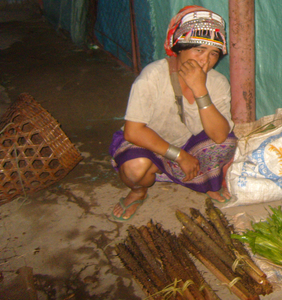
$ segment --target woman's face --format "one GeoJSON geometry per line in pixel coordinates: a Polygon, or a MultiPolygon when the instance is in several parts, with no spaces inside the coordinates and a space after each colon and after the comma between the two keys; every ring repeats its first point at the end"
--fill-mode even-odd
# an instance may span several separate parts
{"type": "Polygon", "coordinates": [[[208,66],[207,71],[211,70],[215,65],[217,63],[220,56],[220,51],[217,47],[206,45],[199,45],[201,46],[190,48],[192,49],[182,50],[178,55],[178,59],[181,64],[185,62],[189,59],[193,59],[194,60],[203,68],[203,66],[208,62],[208,66]]]}

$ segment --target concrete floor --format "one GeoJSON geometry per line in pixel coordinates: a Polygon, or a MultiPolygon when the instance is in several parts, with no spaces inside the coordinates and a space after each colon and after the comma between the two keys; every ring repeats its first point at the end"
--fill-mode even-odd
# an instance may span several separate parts
{"type": "MultiPolygon", "coordinates": [[[[1,274],[0,299],[28,299],[21,290],[16,271],[25,266],[31,267],[36,282],[38,298],[42,300],[57,299],[101,299],[118,300],[124,299],[137,300],[144,299],[145,295],[140,287],[122,265],[114,250],[114,245],[125,239],[129,225],[141,226],[152,220],[156,223],[162,224],[163,228],[178,234],[182,228],[174,212],[178,209],[188,213],[191,206],[204,213],[204,195],[170,183],[157,183],[149,190],[149,197],[133,219],[125,223],[115,223],[111,217],[111,212],[117,200],[127,194],[127,190],[111,167],[108,149],[112,134],[123,124],[122,120],[130,87],[135,77],[132,73],[121,67],[99,50],[90,52],[73,46],[68,37],[56,31],[41,17],[34,19],[25,16],[10,22],[4,19],[0,25],[2,49],[0,61],[2,69],[0,85],[5,88],[1,91],[0,106],[2,113],[21,92],[28,92],[59,121],[63,130],[81,153],[84,159],[63,179],[45,190],[13,200],[6,204],[0,206],[0,270],[1,274]]],[[[267,215],[264,204],[256,204],[223,209],[231,223],[235,223],[239,216],[261,218],[267,215]]],[[[239,299],[199,264],[201,271],[221,299],[227,300],[239,299]]],[[[275,300],[282,299],[280,270],[272,269],[267,271],[272,281],[277,283],[274,293],[260,299],[275,300]]],[[[281,201],[267,204],[278,206],[281,201]]],[[[225,205],[217,204],[221,208],[225,205]]]]}

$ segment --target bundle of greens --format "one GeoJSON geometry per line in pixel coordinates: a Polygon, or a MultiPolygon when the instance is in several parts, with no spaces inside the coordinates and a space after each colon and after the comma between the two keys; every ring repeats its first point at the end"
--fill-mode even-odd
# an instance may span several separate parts
{"type": "Polygon", "coordinates": [[[263,257],[268,259],[272,262],[278,265],[282,265],[282,213],[281,206],[278,206],[278,208],[273,208],[269,206],[272,212],[266,220],[267,221],[261,221],[257,223],[252,223],[253,230],[247,230],[243,235],[233,234],[231,236],[232,238],[237,239],[244,243],[248,243],[251,249],[254,254],[258,254],[263,257]]]}

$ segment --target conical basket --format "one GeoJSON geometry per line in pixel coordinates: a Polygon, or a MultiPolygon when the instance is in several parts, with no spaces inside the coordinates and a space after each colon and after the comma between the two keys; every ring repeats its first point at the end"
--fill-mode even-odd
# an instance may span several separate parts
{"type": "Polygon", "coordinates": [[[62,130],[59,123],[29,95],[24,93],[20,95],[16,101],[12,104],[1,118],[0,123],[0,205],[10,201],[17,196],[29,194],[47,187],[63,178],[67,173],[75,167],[82,158],[81,155],[62,130]]]}

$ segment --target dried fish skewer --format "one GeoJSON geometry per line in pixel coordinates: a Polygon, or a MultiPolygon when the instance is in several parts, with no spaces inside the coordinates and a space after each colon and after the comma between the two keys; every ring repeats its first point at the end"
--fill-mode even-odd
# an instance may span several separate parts
{"type": "Polygon", "coordinates": [[[187,251],[179,239],[180,238],[177,238],[171,243],[177,254],[182,254],[179,257],[180,262],[184,262],[183,263],[187,268],[187,269],[191,271],[190,273],[193,279],[197,286],[199,286],[202,290],[205,297],[210,300],[220,300],[219,298],[205,280],[196,267],[194,263],[189,256],[187,251]]]}
{"type": "MultiPolygon", "coordinates": [[[[206,211],[209,218],[225,242],[234,253],[234,246],[230,235],[228,230],[226,228],[222,223],[220,217],[216,211],[211,199],[207,197],[206,202],[206,207],[207,207],[206,211]]],[[[244,261],[243,256],[241,256],[243,264],[240,265],[240,269],[242,268],[248,275],[254,279],[257,283],[262,284],[266,284],[266,275],[259,270],[259,273],[256,272],[257,268],[254,263],[251,264],[255,266],[254,268],[253,268],[245,262],[244,261]]]]}
{"type": "MultiPolygon", "coordinates": [[[[202,293],[199,294],[205,299],[214,300],[219,300],[219,299],[215,293],[213,292],[211,288],[200,273],[191,259],[187,254],[187,253],[180,242],[179,239],[174,236],[170,236],[170,241],[169,243],[175,254],[174,254],[178,260],[189,273],[193,282],[195,283],[195,286],[199,287],[202,292],[202,293]]],[[[198,293],[197,291],[195,296],[195,298],[198,293]]]]}
{"type": "Polygon", "coordinates": [[[211,199],[212,198],[208,198],[205,200],[206,208],[206,213],[212,223],[225,243],[227,245],[232,249],[233,246],[232,241],[232,240],[228,231],[224,225],[223,225],[221,220],[219,216],[215,210],[215,208],[211,199]]]}
{"type": "MultiPolygon", "coordinates": [[[[147,291],[147,294],[153,294],[157,293],[160,289],[160,288],[155,286],[152,281],[148,280],[148,275],[144,272],[142,268],[135,259],[124,244],[117,244],[115,248],[118,255],[121,260],[126,268],[128,269],[133,276],[141,285],[143,289],[147,291]],[[138,277],[135,275],[138,274],[138,277]]],[[[158,300],[163,300],[163,298],[161,297],[154,298],[158,300]]]]}
{"type": "MultiPolygon", "coordinates": [[[[241,242],[242,241],[240,241],[236,239],[232,239],[232,243],[235,249],[242,255],[247,257],[248,258],[248,262],[257,273],[261,276],[265,277],[265,276],[264,272],[260,270],[252,260],[249,253],[245,248],[241,242]]],[[[215,206],[215,211],[216,211],[221,220],[223,225],[228,231],[230,235],[235,232],[233,225],[229,224],[228,221],[224,215],[221,211],[221,210],[216,207],[215,206]]]]}
{"type": "Polygon", "coordinates": [[[126,240],[126,246],[128,250],[133,256],[134,258],[139,264],[150,279],[154,284],[156,286],[159,288],[164,286],[165,285],[169,284],[169,282],[165,276],[161,277],[159,277],[151,267],[147,260],[145,258],[140,250],[136,244],[131,237],[132,236],[128,236],[126,240]]]}
{"type": "MultiPolygon", "coordinates": [[[[236,251],[243,257],[245,263],[246,263],[258,274],[263,277],[265,277],[266,276],[263,271],[261,271],[258,267],[253,261],[249,253],[240,241],[236,239],[232,239],[232,242],[236,251]]],[[[253,285],[258,294],[263,294],[261,295],[269,294],[273,292],[273,289],[271,285],[268,280],[266,280],[261,284],[257,283],[254,279],[253,281],[253,285]]],[[[235,233],[235,231],[233,225],[229,224],[228,221],[224,215],[221,211],[221,210],[215,207],[215,209],[217,213],[221,219],[222,222],[227,229],[230,234],[235,233]]]]}
{"type": "Polygon", "coordinates": [[[184,226],[187,230],[186,234],[197,236],[197,240],[202,242],[205,244],[206,250],[208,250],[214,253],[224,262],[227,266],[232,267],[234,260],[215,243],[198,225],[186,214],[178,210],[177,209],[176,214],[176,215],[178,219],[184,226]]]}
{"type": "Polygon", "coordinates": [[[136,227],[132,226],[130,226],[128,230],[129,236],[136,243],[137,247],[145,258],[145,262],[144,265],[149,264],[150,267],[153,271],[158,277],[159,279],[163,281],[165,285],[169,284],[166,274],[164,273],[155,259],[148,246],[143,239],[136,227]]]}
{"type": "Polygon", "coordinates": [[[231,254],[233,259],[235,259],[235,257],[228,247],[224,242],[224,241],[217,231],[208,221],[200,212],[199,210],[192,208],[190,208],[190,213],[193,218],[193,219],[199,227],[201,227],[204,232],[213,239],[214,242],[225,251],[230,254],[231,254]]]}
{"type": "MultiPolygon", "coordinates": [[[[192,220],[189,216],[177,210],[176,214],[178,218],[182,223],[185,227],[181,230],[189,240],[195,245],[197,245],[198,250],[205,254],[206,258],[213,262],[218,269],[222,270],[224,266],[219,262],[221,261],[231,270],[235,260],[230,257],[227,253],[223,253],[222,249],[217,246],[212,245],[216,245],[210,238],[208,235],[204,234],[192,220]]],[[[240,266],[235,269],[242,279],[246,280],[249,282],[250,280],[247,274],[240,266]]],[[[249,284],[249,290],[250,288],[253,294],[255,291],[249,284]]],[[[236,277],[234,273],[233,277],[229,277],[230,281],[236,277]]],[[[242,281],[243,283],[246,281],[242,281]]]]}
{"type": "MultiPolygon", "coordinates": [[[[244,263],[241,266],[245,271],[252,279],[247,279],[253,287],[258,293],[263,295],[270,294],[273,290],[271,285],[266,278],[266,276],[256,265],[251,258],[249,254],[240,241],[231,238],[231,243],[230,247],[234,253],[238,260],[240,260],[241,264],[244,263]]],[[[229,237],[231,237],[231,233],[234,233],[234,229],[232,225],[230,225],[228,221],[224,215],[219,208],[215,207],[211,199],[206,199],[206,205],[210,207],[214,212],[216,214],[215,218],[219,218],[220,222],[216,223],[223,226],[226,231],[221,231],[229,237]]],[[[216,228],[216,226],[211,219],[211,221],[216,228]]]]}
{"type": "MultiPolygon", "coordinates": [[[[193,279],[187,271],[177,259],[173,254],[173,252],[169,244],[170,238],[169,234],[166,238],[164,235],[158,227],[152,224],[149,228],[149,232],[150,231],[161,256],[162,260],[164,264],[168,269],[168,271],[169,275],[173,270],[173,277],[176,278],[180,279],[181,278],[183,282],[186,282],[193,279]]],[[[204,300],[203,296],[195,286],[194,284],[188,287],[187,290],[189,290],[189,294],[191,292],[193,296],[197,297],[196,299],[200,300],[204,300]]]]}
{"type": "MultiPolygon", "coordinates": [[[[255,265],[250,256],[248,251],[246,250],[241,242],[242,241],[240,241],[236,239],[232,239],[232,242],[235,248],[240,254],[248,257],[250,265],[252,264],[252,266],[260,276],[265,276],[265,274],[255,265]]],[[[221,210],[215,207],[215,210],[220,218],[223,224],[226,228],[228,231],[230,235],[235,232],[233,225],[229,225],[228,221],[224,215],[221,211],[221,210]]]]}
{"type": "MultiPolygon", "coordinates": [[[[230,249],[232,247],[228,247],[212,223],[208,222],[208,220],[197,210],[193,208],[190,208],[190,212],[192,217],[193,217],[194,222],[200,226],[216,243],[216,244],[224,250],[230,255],[235,262],[237,256],[233,254],[235,253],[230,249]]],[[[262,295],[263,289],[260,285],[258,286],[256,281],[255,281],[251,278],[250,278],[248,274],[240,274],[244,283],[246,281],[250,283],[250,285],[254,287],[254,292],[258,292],[257,293],[262,295]]]]}
{"type": "MultiPolygon", "coordinates": [[[[148,227],[144,226],[141,226],[138,230],[143,238],[144,240],[147,244],[150,250],[153,255],[157,260],[160,259],[159,253],[149,232],[148,227]]],[[[151,223],[152,225],[152,221],[148,223],[148,225],[149,227],[151,223]]]]}
{"type": "Polygon", "coordinates": [[[193,243],[189,241],[187,237],[183,234],[179,234],[179,238],[185,247],[189,252],[206,266],[210,271],[213,274],[222,282],[228,285],[231,291],[238,297],[242,300],[257,300],[260,298],[256,295],[251,295],[247,289],[243,286],[241,282],[238,281],[237,283],[231,286],[230,287],[229,285],[235,277],[234,276],[230,270],[221,262],[222,266],[220,272],[219,270],[215,265],[200,252],[197,247],[195,247],[193,243]],[[229,275],[225,275],[228,274],[229,272],[229,275]]]}
{"type": "Polygon", "coordinates": [[[178,219],[183,225],[182,232],[178,237],[163,229],[161,225],[150,222],[145,226],[138,228],[131,226],[128,231],[128,236],[124,243],[116,246],[117,253],[124,265],[142,286],[145,293],[149,295],[146,299],[166,300],[170,299],[181,300],[220,300],[199,272],[190,256],[191,254],[200,261],[221,281],[227,285],[230,290],[242,300],[259,300],[259,294],[265,295],[272,292],[272,288],[265,275],[259,268],[257,273],[250,267],[253,262],[249,255],[245,255],[246,251],[242,244],[236,240],[231,239],[231,234],[234,230],[220,210],[214,206],[210,199],[206,199],[207,213],[210,218],[206,219],[197,209],[190,208],[191,217],[180,211],[175,212],[178,219]],[[255,282],[254,278],[265,278],[261,285],[255,282]],[[257,276],[249,275],[252,271],[257,276]],[[241,266],[242,261],[248,264],[241,266]]]}
{"type": "MultiPolygon", "coordinates": [[[[186,228],[183,228],[182,231],[185,237],[197,250],[205,259],[211,262],[218,271],[219,272],[221,272],[231,283],[235,278],[239,278],[243,279],[243,276],[240,274],[233,272],[230,266],[227,266],[220,258],[217,254],[212,252],[213,251],[206,251],[206,246],[202,241],[198,240],[196,236],[188,232],[186,228]]],[[[247,286],[243,280],[240,281],[235,284],[241,288],[239,289],[243,289],[246,293],[250,295],[255,294],[255,291],[249,286],[247,286]]],[[[244,272],[243,275],[246,275],[244,272]]]]}
{"type": "MultiPolygon", "coordinates": [[[[216,229],[212,223],[208,222],[208,220],[197,210],[193,208],[190,208],[190,212],[193,219],[217,244],[219,246],[232,256],[233,259],[236,260],[236,255],[234,255],[234,246],[232,246],[232,250],[226,245],[216,229]]],[[[249,282],[249,285],[251,285],[256,293],[259,294],[265,294],[263,287],[254,280],[247,274],[241,274],[241,275],[243,282],[249,282]]],[[[222,217],[219,215],[222,214],[220,210],[215,208],[215,210],[218,215],[219,216],[223,226],[227,228],[225,229],[229,232],[229,225],[227,220],[222,220],[222,217]]],[[[233,241],[232,239],[232,242],[234,245],[233,241]]]]}

